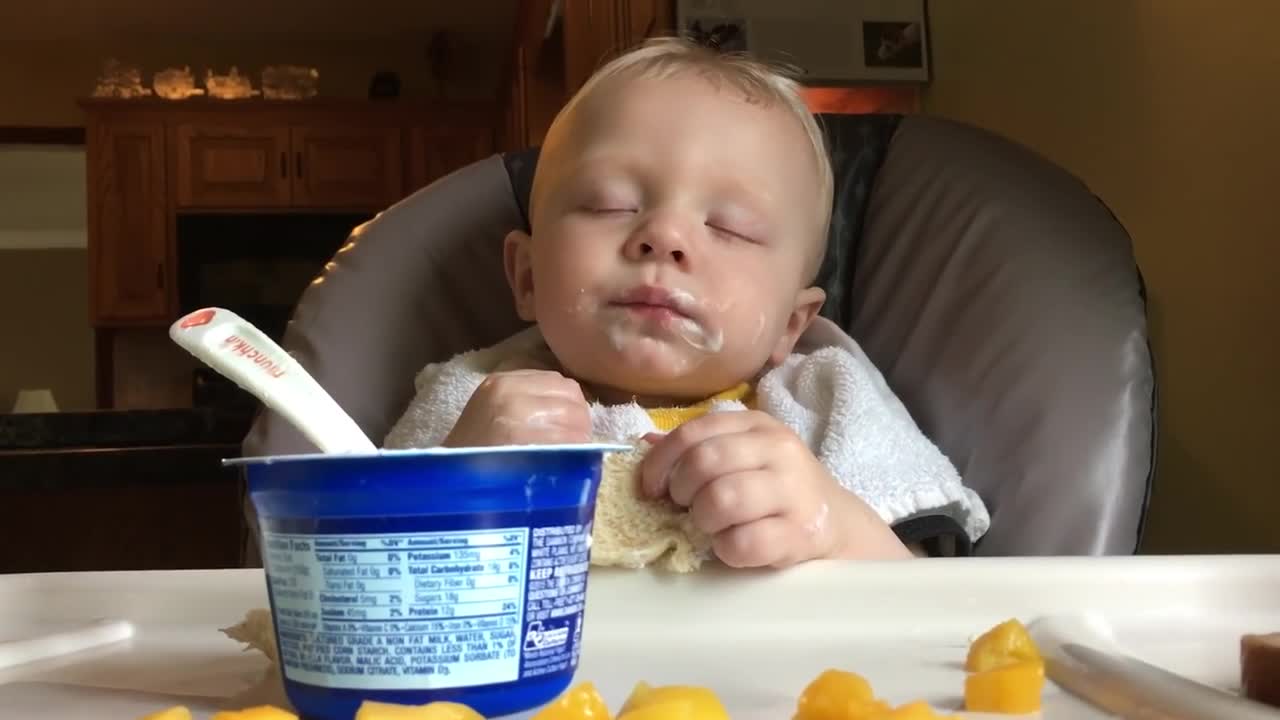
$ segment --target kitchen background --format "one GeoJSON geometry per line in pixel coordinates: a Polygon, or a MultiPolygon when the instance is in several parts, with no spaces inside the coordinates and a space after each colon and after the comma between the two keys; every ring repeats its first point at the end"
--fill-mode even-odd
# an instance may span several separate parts
{"type": "MultiPolygon", "coordinates": [[[[1131,233],[1150,289],[1152,331],[1162,393],[1160,462],[1146,544],[1147,552],[1279,551],[1274,509],[1280,502],[1280,470],[1267,449],[1280,430],[1280,334],[1277,323],[1280,216],[1275,210],[1276,168],[1280,166],[1280,96],[1275,91],[1280,48],[1272,36],[1280,21],[1280,4],[1253,0],[1172,3],[1159,0],[935,0],[929,5],[933,78],[919,90],[921,110],[982,125],[1029,145],[1080,176],[1112,207],[1131,233]]],[[[198,4],[152,0],[104,3],[51,0],[38,4],[0,8],[0,126],[80,127],[85,118],[73,100],[88,94],[104,57],[126,50],[128,59],[149,68],[179,62],[195,67],[255,66],[282,58],[319,67],[324,92],[363,98],[373,72],[391,67],[400,73],[404,94],[446,99],[495,98],[501,86],[516,9],[515,2],[407,3],[372,1],[321,6],[306,2],[198,4]],[[430,39],[446,28],[448,63],[429,63],[430,39]]],[[[20,388],[51,388],[63,411],[94,408],[93,336],[88,323],[84,154],[81,146],[13,145],[0,149],[0,408],[10,408],[20,388]]],[[[163,338],[139,331],[130,352],[164,359],[133,392],[136,405],[156,404],[189,384],[192,363],[163,338]]]]}

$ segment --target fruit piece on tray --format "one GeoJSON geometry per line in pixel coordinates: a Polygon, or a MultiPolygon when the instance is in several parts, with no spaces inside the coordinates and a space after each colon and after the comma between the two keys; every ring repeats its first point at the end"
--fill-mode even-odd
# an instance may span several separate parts
{"type": "Polygon", "coordinates": [[[1009,619],[997,625],[981,635],[971,644],[964,667],[969,674],[964,683],[965,710],[973,712],[1020,714],[1040,711],[1045,680],[1045,665],[1041,653],[1024,625],[1018,619],[1009,619]]]}
{"type": "Polygon", "coordinates": [[[1240,667],[1242,691],[1245,697],[1271,706],[1280,707],[1280,632],[1261,634],[1247,634],[1242,636],[1240,646],[1240,667]]]}

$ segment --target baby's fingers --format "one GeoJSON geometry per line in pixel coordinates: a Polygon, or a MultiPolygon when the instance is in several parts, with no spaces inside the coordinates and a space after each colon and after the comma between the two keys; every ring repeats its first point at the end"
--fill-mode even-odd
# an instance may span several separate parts
{"type": "Polygon", "coordinates": [[[678,503],[686,506],[705,482],[724,474],[761,467],[761,448],[747,436],[755,421],[750,412],[724,412],[711,414],[687,422],[657,441],[644,459],[642,466],[642,487],[647,496],[656,497],[668,494],[678,503]]]}
{"type": "Polygon", "coordinates": [[[736,525],[741,525],[782,513],[785,509],[778,477],[773,473],[762,470],[749,470],[719,477],[705,484],[693,497],[689,506],[691,519],[696,527],[707,535],[714,535],[736,525]]]}
{"type": "Polygon", "coordinates": [[[540,370],[518,370],[490,375],[482,384],[487,385],[488,391],[499,397],[512,396],[532,396],[544,398],[559,398],[585,406],[587,404],[580,385],[575,381],[557,372],[540,370]]]}
{"type": "Polygon", "coordinates": [[[591,426],[589,408],[584,404],[556,397],[520,396],[514,399],[493,417],[492,423],[496,434],[504,439],[504,444],[550,444],[587,442],[590,438],[591,426]]]}
{"type": "Polygon", "coordinates": [[[784,567],[792,565],[807,557],[809,553],[805,546],[808,541],[796,525],[779,516],[772,516],[729,528],[712,537],[712,549],[722,562],[732,567],[742,568],[765,567],[784,567]]]}

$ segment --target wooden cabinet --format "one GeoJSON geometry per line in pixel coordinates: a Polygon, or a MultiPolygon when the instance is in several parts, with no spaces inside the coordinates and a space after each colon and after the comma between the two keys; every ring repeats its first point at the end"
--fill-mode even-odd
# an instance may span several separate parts
{"type": "MultiPolygon", "coordinates": [[[[299,207],[318,208],[380,208],[392,204],[405,194],[401,141],[402,131],[400,127],[349,127],[312,125],[292,128],[290,136],[293,161],[292,204],[299,207]]],[[[466,156],[464,163],[476,160],[480,156],[472,154],[466,156]]]]}
{"type": "Polygon", "coordinates": [[[177,124],[173,143],[176,153],[176,204],[178,208],[287,207],[290,203],[291,192],[290,133],[287,126],[251,126],[247,124],[198,122],[177,124]]]}
{"type": "Polygon", "coordinates": [[[93,127],[87,139],[89,249],[90,313],[94,324],[110,322],[128,326],[162,321],[169,316],[173,272],[167,260],[169,245],[164,127],[158,123],[130,121],[93,127]]]}
{"type": "Polygon", "coordinates": [[[564,25],[564,56],[566,80],[570,93],[576,91],[601,64],[617,54],[642,42],[647,38],[671,33],[674,28],[675,0],[564,0],[561,21],[564,25]]]}
{"type": "Polygon", "coordinates": [[[435,179],[492,153],[499,114],[490,104],[434,104],[392,101],[189,101],[89,99],[81,102],[87,116],[87,135],[91,323],[98,328],[168,326],[178,313],[177,217],[185,213],[370,213],[380,211],[435,179]]]}
{"type": "Polygon", "coordinates": [[[224,122],[184,123],[175,129],[176,169],[176,201],[178,209],[254,208],[375,209],[390,205],[403,196],[402,130],[399,126],[373,127],[310,124],[301,126],[230,124],[224,122]]]}
{"type": "Polygon", "coordinates": [[[502,136],[503,149],[512,150],[541,144],[547,130],[557,112],[603,62],[650,37],[669,35],[675,31],[676,0],[524,0],[520,5],[509,63],[502,136]]]}
{"type": "Polygon", "coordinates": [[[412,129],[409,139],[409,184],[414,189],[423,187],[478,158],[487,157],[495,151],[495,131],[491,128],[483,128],[467,125],[449,125],[428,126],[424,125],[412,129]]]}

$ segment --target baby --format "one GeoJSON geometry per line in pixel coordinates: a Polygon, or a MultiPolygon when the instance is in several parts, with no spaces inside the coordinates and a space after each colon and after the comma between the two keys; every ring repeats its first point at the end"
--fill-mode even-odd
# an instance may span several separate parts
{"type": "Polygon", "coordinates": [[[821,132],[790,79],[747,57],[723,54],[673,38],[647,42],[600,69],[557,115],[542,146],[529,203],[531,232],[513,231],[505,238],[505,268],[519,316],[534,325],[506,342],[426,368],[417,380],[417,395],[386,440],[387,447],[573,443],[600,441],[642,442],[650,446],[639,473],[642,492],[683,506],[718,558],[730,566],[787,566],[817,558],[910,558],[920,550],[906,545],[891,525],[930,516],[946,517],[973,541],[985,531],[989,517],[975,493],[963,487],[949,462],[920,432],[855,343],[819,315],[825,292],[814,284],[825,250],[833,193],[832,171],[821,132]]]}

